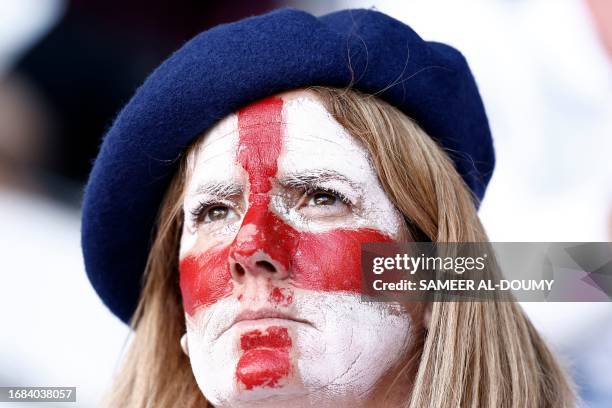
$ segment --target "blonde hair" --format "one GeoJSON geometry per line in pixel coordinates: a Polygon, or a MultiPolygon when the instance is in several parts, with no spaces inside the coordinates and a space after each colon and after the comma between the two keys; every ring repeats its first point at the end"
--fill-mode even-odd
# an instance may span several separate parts
{"type": "MultiPolygon", "coordinates": [[[[535,408],[575,406],[574,392],[566,375],[516,302],[432,302],[428,330],[413,350],[414,374],[404,407],[414,408],[480,407],[535,408]]],[[[413,236],[439,242],[485,242],[487,238],[476,212],[474,198],[446,153],[413,121],[394,107],[375,97],[354,91],[320,87],[308,88],[317,95],[330,112],[370,153],[381,182],[389,198],[403,214],[413,236]]],[[[149,256],[141,298],[132,322],[135,333],[128,353],[106,402],[109,406],[143,407],[172,406],[199,407],[208,406],[194,379],[189,361],[179,346],[179,339],[186,332],[178,279],[178,248],[182,225],[182,198],[186,168],[185,154],[161,206],[156,235],[149,256]]]]}

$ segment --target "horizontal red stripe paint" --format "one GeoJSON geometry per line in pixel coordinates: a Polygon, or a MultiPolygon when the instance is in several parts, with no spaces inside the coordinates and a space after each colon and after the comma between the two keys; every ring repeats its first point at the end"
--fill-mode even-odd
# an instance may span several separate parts
{"type": "MultiPolygon", "coordinates": [[[[293,249],[287,255],[290,273],[289,283],[296,287],[311,290],[361,292],[361,244],[371,242],[393,242],[389,237],[375,230],[340,230],[323,233],[297,233],[293,242],[285,241],[283,245],[293,249]]],[[[191,316],[198,307],[210,305],[222,298],[230,295],[234,286],[229,267],[229,247],[222,251],[216,251],[186,258],[180,263],[181,288],[185,310],[191,316]]],[[[293,299],[292,290],[272,287],[268,298],[271,303],[281,306],[290,304],[293,299]]]]}
{"type": "Polygon", "coordinates": [[[179,265],[180,286],[182,295],[184,309],[189,315],[193,315],[198,307],[210,305],[222,298],[228,296],[232,293],[233,285],[228,259],[229,255],[229,247],[211,250],[196,254],[189,255],[182,260],[179,265]]]}

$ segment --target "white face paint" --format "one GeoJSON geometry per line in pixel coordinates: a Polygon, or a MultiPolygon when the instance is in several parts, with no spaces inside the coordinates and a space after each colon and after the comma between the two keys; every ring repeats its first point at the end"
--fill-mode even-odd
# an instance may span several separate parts
{"type": "MultiPolygon", "coordinates": [[[[279,178],[291,181],[306,177],[319,178],[318,187],[332,190],[342,194],[360,210],[348,217],[343,217],[330,222],[322,217],[305,218],[294,208],[288,212],[287,217],[290,223],[298,229],[319,232],[341,228],[357,229],[362,228],[372,228],[391,236],[397,238],[403,224],[402,218],[388,198],[382,187],[372,164],[369,153],[329,114],[321,103],[306,93],[299,92],[284,100],[283,118],[287,124],[284,133],[283,153],[279,158],[279,178]]],[[[281,203],[276,206],[282,208],[281,203]]]]}
{"type": "Polygon", "coordinates": [[[399,240],[407,236],[402,218],[383,191],[367,151],[331,117],[315,96],[304,90],[282,95],[282,103],[271,102],[278,110],[278,118],[265,103],[254,104],[249,112],[229,116],[209,131],[201,148],[190,158],[184,205],[185,219],[180,252],[182,289],[186,313],[189,354],[195,377],[205,397],[216,406],[365,406],[382,377],[407,358],[412,326],[408,313],[398,304],[364,302],[342,275],[360,276],[354,268],[347,272],[339,267],[358,257],[352,250],[359,247],[360,240],[376,239],[399,240]],[[220,278],[229,265],[232,273],[227,282],[220,278]],[[270,139],[277,132],[280,140],[270,139]]]}
{"type": "Polygon", "coordinates": [[[253,406],[259,402],[263,406],[285,407],[290,403],[296,407],[344,407],[367,406],[368,399],[376,384],[390,368],[406,357],[405,353],[410,337],[410,321],[405,312],[398,306],[361,302],[358,295],[342,293],[329,293],[304,290],[295,290],[293,306],[284,312],[293,320],[274,318],[243,321],[230,326],[243,306],[236,299],[226,298],[216,304],[197,313],[194,318],[188,318],[188,339],[190,359],[195,377],[204,395],[214,406],[253,406]],[[251,390],[245,390],[235,378],[235,370],[241,355],[240,334],[258,329],[263,333],[270,327],[286,327],[292,342],[290,357],[296,367],[294,375],[277,387],[255,387],[251,390]]]}
{"type": "MultiPolygon", "coordinates": [[[[240,185],[245,182],[240,177],[240,169],[235,160],[238,142],[237,117],[233,113],[221,121],[206,135],[195,155],[188,156],[187,161],[188,173],[190,173],[190,180],[187,184],[183,207],[185,216],[183,232],[181,237],[179,258],[183,258],[185,253],[189,250],[193,250],[197,242],[198,234],[198,226],[190,216],[200,203],[217,201],[223,192],[222,185],[226,187],[240,185]],[[219,188],[210,188],[200,192],[201,186],[218,186],[219,188]]],[[[201,240],[203,244],[210,243],[211,239],[201,240]]],[[[222,235],[227,239],[231,234],[222,235]]],[[[233,224],[234,230],[238,226],[233,224]]]]}

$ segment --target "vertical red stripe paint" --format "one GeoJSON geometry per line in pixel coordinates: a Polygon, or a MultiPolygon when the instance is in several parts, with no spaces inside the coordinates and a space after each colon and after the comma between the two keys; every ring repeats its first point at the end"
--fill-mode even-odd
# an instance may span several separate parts
{"type": "Polygon", "coordinates": [[[248,174],[249,182],[249,204],[257,204],[260,195],[262,200],[269,202],[269,194],[272,186],[271,179],[277,174],[277,161],[280,155],[282,144],[282,112],[283,102],[281,98],[272,97],[249,106],[239,111],[238,116],[239,139],[237,157],[238,162],[248,174]]]}
{"type": "Polygon", "coordinates": [[[290,266],[290,256],[294,248],[293,244],[298,233],[271,211],[270,206],[272,182],[277,173],[278,161],[282,148],[283,134],[282,113],[283,103],[282,99],[277,97],[271,97],[249,106],[240,111],[238,115],[239,138],[237,160],[240,165],[248,173],[249,187],[248,208],[243,221],[243,226],[252,225],[256,227],[256,231],[242,229],[238,234],[236,242],[232,247],[230,256],[247,257],[262,249],[273,259],[288,270],[290,266]],[[245,237],[240,233],[247,233],[251,234],[245,237]]]}
{"type": "Polygon", "coordinates": [[[248,390],[258,387],[276,387],[280,385],[279,381],[289,376],[291,369],[291,365],[288,351],[292,344],[287,328],[278,326],[269,326],[263,334],[260,330],[252,330],[241,335],[241,349],[243,353],[236,367],[236,377],[241,384],[248,390]]]}
{"type": "Polygon", "coordinates": [[[268,298],[269,303],[279,306],[289,306],[293,301],[293,289],[289,288],[285,288],[275,287],[271,283],[271,289],[268,298]]]}
{"type": "MultiPolygon", "coordinates": [[[[237,160],[248,175],[249,183],[248,209],[243,221],[243,226],[252,225],[256,228],[241,229],[230,251],[230,256],[238,259],[251,256],[258,250],[264,250],[268,255],[288,269],[290,252],[287,247],[287,238],[294,234],[290,227],[276,216],[270,209],[272,182],[277,173],[277,162],[282,148],[282,99],[273,97],[241,110],[238,115],[239,139],[237,160]]],[[[243,352],[236,366],[236,379],[248,389],[255,387],[277,387],[281,379],[288,377],[291,368],[288,350],[292,343],[286,328],[269,327],[264,335],[258,331],[244,333],[241,337],[241,345],[243,352]]]]}
{"type": "Polygon", "coordinates": [[[274,388],[280,386],[279,381],[289,376],[291,369],[289,354],[286,350],[268,349],[253,349],[244,353],[237,365],[236,372],[236,377],[244,386],[248,391],[256,387],[265,387],[274,388]]]}

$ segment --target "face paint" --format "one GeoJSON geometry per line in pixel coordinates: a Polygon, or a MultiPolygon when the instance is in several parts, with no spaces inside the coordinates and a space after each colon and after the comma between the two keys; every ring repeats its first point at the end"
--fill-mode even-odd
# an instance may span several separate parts
{"type": "Polygon", "coordinates": [[[186,313],[193,315],[196,308],[201,305],[208,305],[212,304],[220,298],[228,296],[232,293],[233,284],[231,280],[229,265],[224,259],[227,260],[229,256],[229,248],[213,249],[202,253],[198,256],[190,256],[182,260],[180,264],[180,279],[182,290],[183,302],[186,313]],[[215,271],[207,276],[202,275],[202,271],[215,271]]]}
{"type": "Polygon", "coordinates": [[[401,217],[382,190],[366,151],[329,115],[318,101],[304,91],[296,97],[270,98],[248,106],[213,129],[191,164],[184,209],[186,216],[181,244],[180,281],[187,321],[192,367],[202,391],[215,405],[238,401],[277,400],[313,398],[325,399],[326,393],[357,401],[370,392],[376,381],[389,367],[389,354],[376,357],[378,347],[388,345],[384,353],[394,350],[398,356],[408,343],[409,317],[394,306],[363,303],[357,293],[361,290],[360,248],[362,243],[392,241],[401,236],[401,217]],[[189,216],[198,205],[199,192],[240,191],[228,200],[229,194],[219,198],[214,205],[228,201],[236,216],[221,223],[192,221],[189,216]],[[334,202],[326,208],[295,203],[291,198],[294,191],[314,189],[328,194],[322,202],[334,202]],[[388,327],[393,334],[389,342],[381,342],[375,327],[388,327]],[[221,173],[214,166],[219,156],[235,165],[221,173]],[[223,381],[209,374],[229,365],[235,368],[234,373],[223,372],[223,381]],[[330,346],[342,340],[348,342],[337,347],[340,358],[330,359],[330,346]],[[354,368],[357,380],[346,384],[341,377],[354,368]],[[341,204],[329,199],[329,192],[342,196],[341,204]],[[321,316],[321,301],[332,307],[321,316]],[[328,361],[335,366],[326,368],[320,361],[328,361]],[[240,320],[245,313],[251,317],[240,320]]]}
{"type": "Polygon", "coordinates": [[[230,295],[233,287],[228,261],[230,234],[215,230],[206,235],[205,239],[201,239],[191,213],[198,205],[217,200],[220,193],[225,194],[228,189],[222,187],[230,185],[238,186],[240,179],[239,171],[233,160],[228,160],[228,157],[234,157],[238,142],[236,130],[237,119],[235,115],[230,115],[219,123],[206,137],[196,156],[192,155],[187,158],[187,166],[190,170],[191,178],[184,205],[185,216],[180,245],[180,280],[184,309],[189,314],[193,314],[197,305],[209,305],[221,298],[230,295]],[[202,271],[211,271],[203,275],[202,271]],[[210,188],[201,189],[205,185],[210,188]]]}
{"type": "MultiPolygon", "coordinates": [[[[264,252],[274,264],[285,270],[292,269],[291,280],[293,286],[316,290],[359,292],[361,287],[360,246],[366,242],[390,242],[399,228],[398,215],[388,201],[385,195],[378,189],[369,188],[370,200],[368,211],[370,216],[380,213],[388,218],[380,220],[357,220],[357,225],[370,221],[375,228],[350,229],[331,225],[337,228],[316,232],[304,231],[305,227],[294,214],[288,214],[289,221],[281,219],[271,206],[272,190],[272,180],[277,176],[284,130],[289,137],[290,146],[297,154],[284,156],[285,173],[307,170],[308,166],[296,161],[293,157],[299,157],[298,151],[311,149],[318,144],[315,135],[303,130],[308,128],[308,121],[315,117],[323,124],[325,132],[339,138],[348,160],[353,160],[352,166],[345,166],[345,172],[353,177],[375,185],[379,184],[363,151],[323,109],[313,101],[291,101],[284,114],[288,121],[286,128],[282,126],[283,100],[275,96],[241,110],[238,115],[239,142],[237,148],[237,163],[247,172],[249,185],[248,208],[237,236],[229,248],[229,256],[238,261],[252,256],[258,251],[264,252]],[[302,229],[297,231],[290,223],[302,229]]],[[[183,259],[180,266],[185,309],[189,315],[199,306],[212,304],[221,297],[231,295],[232,283],[229,268],[227,247],[211,251],[202,251],[183,259]],[[215,271],[203,278],[201,271],[215,271]]],[[[333,164],[323,162],[323,166],[334,168],[333,164]]],[[[321,152],[313,157],[325,157],[325,153],[321,152]]]]}
{"type": "Polygon", "coordinates": [[[354,407],[367,406],[368,397],[380,379],[399,362],[406,359],[406,346],[411,342],[411,322],[399,305],[363,302],[355,294],[325,292],[295,289],[293,302],[290,307],[283,310],[287,318],[269,318],[232,323],[243,308],[241,302],[231,297],[225,298],[211,306],[200,310],[194,317],[187,319],[189,353],[195,377],[204,395],[215,406],[255,406],[259,400],[263,406],[277,407],[354,407]],[[271,363],[259,368],[252,361],[263,360],[271,363]],[[245,350],[254,354],[245,358],[245,350]],[[269,332],[277,329],[277,336],[269,332]]]}
{"type": "Polygon", "coordinates": [[[236,371],[236,378],[245,385],[247,390],[250,390],[257,386],[272,387],[278,386],[279,380],[288,376],[290,367],[288,350],[291,346],[292,342],[286,327],[271,326],[266,329],[264,334],[258,329],[247,332],[242,334],[240,339],[241,349],[244,353],[238,363],[236,371]]]}

